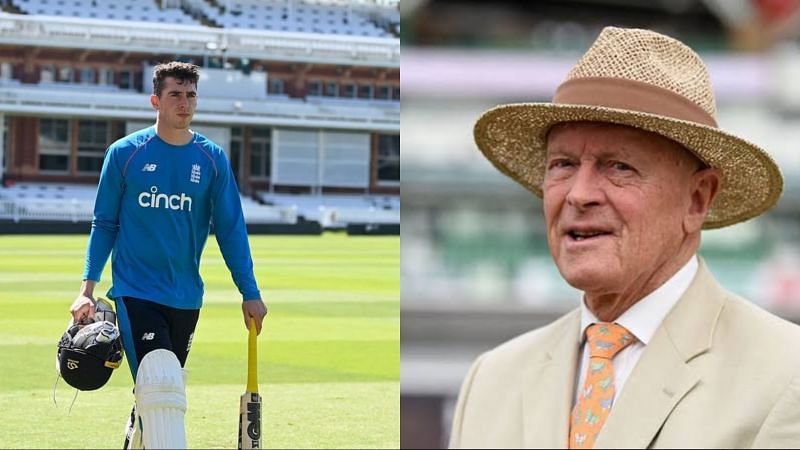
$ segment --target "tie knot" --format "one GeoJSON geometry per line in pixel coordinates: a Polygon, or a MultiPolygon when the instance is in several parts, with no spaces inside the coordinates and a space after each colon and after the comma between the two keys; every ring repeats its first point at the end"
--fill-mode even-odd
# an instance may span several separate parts
{"type": "Polygon", "coordinates": [[[635,337],[626,329],[620,325],[612,323],[597,323],[587,327],[586,334],[590,352],[590,357],[596,357],[608,359],[612,359],[617,353],[635,341],[635,337]]]}

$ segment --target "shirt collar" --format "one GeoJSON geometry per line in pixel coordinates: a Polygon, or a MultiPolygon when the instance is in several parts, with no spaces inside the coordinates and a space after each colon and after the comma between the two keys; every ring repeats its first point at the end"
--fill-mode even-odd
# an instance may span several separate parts
{"type": "MultiPolygon", "coordinates": [[[[677,272],[657,289],[646,296],[632,306],[614,322],[628,329],[642,344],[647,345],[657,329],[672,308],[682,296],[688,288],[696,274],[699,266],[696,254],[677,272]]],[[[594,323],[600,322],[582,300],[580,307],[581,311],[581,330],[583,339],[587,327],[594,323]]]]}

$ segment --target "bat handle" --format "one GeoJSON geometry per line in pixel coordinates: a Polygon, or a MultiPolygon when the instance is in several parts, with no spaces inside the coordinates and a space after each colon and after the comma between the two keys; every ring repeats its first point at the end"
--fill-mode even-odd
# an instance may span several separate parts
{"type": "Polygon", "coordinates": [[[247,390],[254,393],[258,393],[257,368],[257,336],[255,320],[251,316],[249,326],[248,349],[248,367],[247,390]]]}

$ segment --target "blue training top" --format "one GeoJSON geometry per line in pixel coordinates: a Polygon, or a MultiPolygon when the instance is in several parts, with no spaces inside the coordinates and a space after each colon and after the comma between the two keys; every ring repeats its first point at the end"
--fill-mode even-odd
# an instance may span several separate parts
{"type": "Polygon", "coordinates": [[[112,298],[127,296],[145,299],[178,309],[198,309],[202,306],[203,284],[199,271],[201,256],[213,218],[215,235],[226,264],[244,300],[261,298],[256,283],[239,193],[230,165],[222,148],[196,132],[188,144],[177,147],[162,140],[153,126],[126,136],[112,144],[106,153],[98,187],[83,279],[98,281],[113,246],[112,265],[113,285],[107,295],[112,298]]]}

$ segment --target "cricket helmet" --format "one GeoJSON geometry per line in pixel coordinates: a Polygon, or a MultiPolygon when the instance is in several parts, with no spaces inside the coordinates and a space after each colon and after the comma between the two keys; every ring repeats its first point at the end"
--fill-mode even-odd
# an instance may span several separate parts
{"type": "Polygon", "coordinates": [[[98,321],[88,325],[80,324],[71,324],[59,341],[56,361],[58,370],[61,376],[68,384],[77,389],[87,391],[95,390],[106,384],[114,369],[118,368],[123,356],[122,345],[119,330],[111,321],[98,321]]]}

